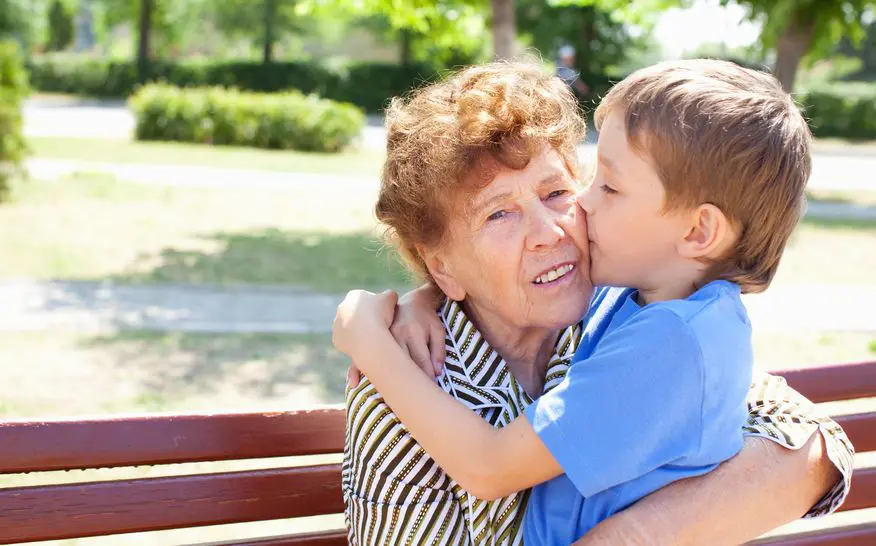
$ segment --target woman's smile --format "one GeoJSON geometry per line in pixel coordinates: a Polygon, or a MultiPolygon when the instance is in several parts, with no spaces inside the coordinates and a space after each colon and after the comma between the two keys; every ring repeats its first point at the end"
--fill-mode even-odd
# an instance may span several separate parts
{"type": "Polygon", "coordinates": [[[532,284],[545,287],[549,286],[553,286],[565,283],[571,279],[571,275],[577,268],[576,263],[569,261],[552,267],[544,272],[536,276],[532,282],[532,284]]]}

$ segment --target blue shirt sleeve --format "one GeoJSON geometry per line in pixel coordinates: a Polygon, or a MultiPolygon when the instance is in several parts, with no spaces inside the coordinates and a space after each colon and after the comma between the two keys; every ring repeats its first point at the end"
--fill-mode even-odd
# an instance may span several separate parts
{"type": "Polygon", "coordinates": [[[588,359],[573,363],[564,381],[527,408],[526,415],[534,429],[582,495],[586,497],[646,474],[655,469],[696,453],[701,443],[704,387],[703,359],[697,339],[686,323],[673,312],[659,308],[645,308],[605,335],[588,359]]]}

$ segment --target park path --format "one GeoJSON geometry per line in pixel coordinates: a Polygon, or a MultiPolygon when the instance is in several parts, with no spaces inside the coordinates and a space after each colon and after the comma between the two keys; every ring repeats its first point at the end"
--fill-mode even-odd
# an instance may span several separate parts
{"type": "MultiPolygon", "coordinates": [[[[107,282],[71,281],[46,282],[27,280],[0,281],[0,331],[25,331],[68,330],[96,332],[124,329],[221,333],[325,333],[330,331],[335,309],[344,295],[316,293],[301,287],[279,286],[225,286],[158,284],[148,285],[119,285],[107,282]]],[[[833,285],[777,286],[763,294],[743,296],[755,329],[769,331],[876,332],[876,285],[851,286],[833,285]]]]}

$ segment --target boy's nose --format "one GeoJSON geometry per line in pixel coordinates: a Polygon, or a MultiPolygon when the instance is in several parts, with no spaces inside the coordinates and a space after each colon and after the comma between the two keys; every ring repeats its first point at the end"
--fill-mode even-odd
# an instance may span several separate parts
{"type": "Polygon", "coordinates": [[[592,184],[591,186],[578,192],[576,196],[576,200],[582,209],[589,214],[592,213],[592,201],[591,192],[592,184]]]}

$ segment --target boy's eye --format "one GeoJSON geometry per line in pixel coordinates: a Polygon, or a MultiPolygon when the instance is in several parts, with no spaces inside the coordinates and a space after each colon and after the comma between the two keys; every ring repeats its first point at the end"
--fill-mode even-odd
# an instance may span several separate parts
{"type": "Polygon", "coordinates": [[[609,186],[607,185],[603,184],[600,186],[600,190],[607,194],[613,194],[617,193],[617,191],[609,186]]]}
{"type": "Polygon", "coordinates": [[[569,190],[565,189],[559,189],[551,192],[550,193],[547,198],[550,199],[558,197],[565,195],[569,193],[569,190]]]}
{"type": "Polygon", "coordinates": [[[505,210],[501,210],[495,212],[488,216],[487,220],[489,221],[498,220],[502,218],[507,214],[505,210]]]}

